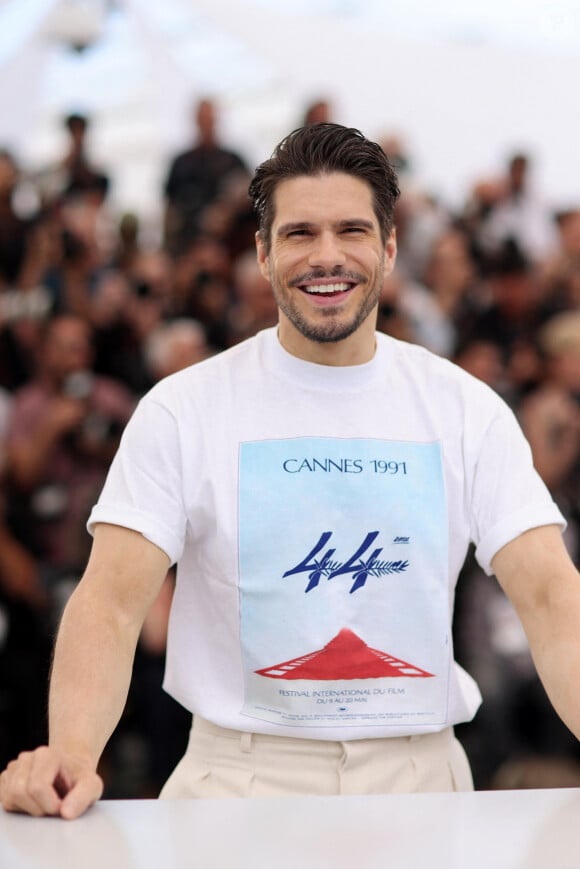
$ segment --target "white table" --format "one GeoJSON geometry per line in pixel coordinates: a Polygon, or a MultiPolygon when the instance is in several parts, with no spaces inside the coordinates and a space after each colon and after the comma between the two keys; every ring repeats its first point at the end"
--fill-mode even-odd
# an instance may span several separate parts
{"type": "Polygon", "coordinates": [[[54,869],[235,869],[312,869],[322,867],[337,869],[499,869],[580,869],[580,789],[353,797],[326,797],[271,799],[174,801],[100,801],[83,817],[71,823],[51,818],[37,819],[0,812],[0,869],[54,869]]]}

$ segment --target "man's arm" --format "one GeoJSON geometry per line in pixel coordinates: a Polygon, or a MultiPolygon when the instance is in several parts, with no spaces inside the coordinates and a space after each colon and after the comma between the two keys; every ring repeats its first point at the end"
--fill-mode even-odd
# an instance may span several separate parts
{"type": "Polygon", "coordinates": [[[102,524],[96,526],[93,546],[86,572],[66,607],[57,638],[51,681],[49,707],[49,746],[23,753],[7,767],[0,779],[0,799],[5,810],[73,818],[83,813],[89,805],[101,796],[103,785],[96,771],[99,758],[121,715],[127,698],[135,649],[145,615],[159,591],[169,566],[169,559],[165,553],[138,533],[118,526],[102,524]]]}
{"type": "Polygon", "coordinates": [[[492,567],[501,585],[513,604],[524,627],[538,674],[554,707],[566,725],[580,740],[580,692],[578,682],[580,667],[580,577],[565,548],[558,526],[543,526],[526,532],[502,548],[493,558],[492,567]]]}

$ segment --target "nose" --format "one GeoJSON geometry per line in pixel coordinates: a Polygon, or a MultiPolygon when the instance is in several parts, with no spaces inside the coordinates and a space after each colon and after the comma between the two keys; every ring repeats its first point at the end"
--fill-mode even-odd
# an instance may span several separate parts
{"type": "Polygon", "coordinates": [[[328,270],[344,265],[346,260],[344,252],[340,243],[340,239],[333,231],[327,230],[321,232],[314,238],[309,253],[309,265],[313,268],[321,268],[328,270]]]}

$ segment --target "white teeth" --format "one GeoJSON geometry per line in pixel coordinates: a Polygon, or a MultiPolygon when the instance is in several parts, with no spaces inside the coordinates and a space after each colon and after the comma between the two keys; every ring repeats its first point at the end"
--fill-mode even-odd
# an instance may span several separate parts
{"type": "Polygon", "coordinates": [[[312,294],[330,294],[344,292],[350,289],[351,285],[346,283],[336,283],[338,284],[316,285],[312,285],[304,287],[305,291],[312,294]]]}

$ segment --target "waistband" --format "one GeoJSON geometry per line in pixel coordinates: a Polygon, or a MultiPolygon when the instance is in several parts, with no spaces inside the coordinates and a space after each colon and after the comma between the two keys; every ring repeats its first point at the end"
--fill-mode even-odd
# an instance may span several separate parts
{"type": "Polygon", "coordinates": [[[297,741],[322,748],[326,744],[336,746],[348,742],[383,741],[397,745],[408,743],[417,743],[417,747],[422,744],[427,748],[447,744],[454,739],[454,728],[450,727],[434,732],[394,737],[384,736],[371,737],[370,739],[340,740],[314,739],[305,737],[268,734],[252,731],[244,731],[222,727],[194,714],[190,738],[197,734],[204,734],[239,741],[243,747],[249,747],[255,741],[265,743],[273,742],[278,743],[282,740],[297,741]]]}

